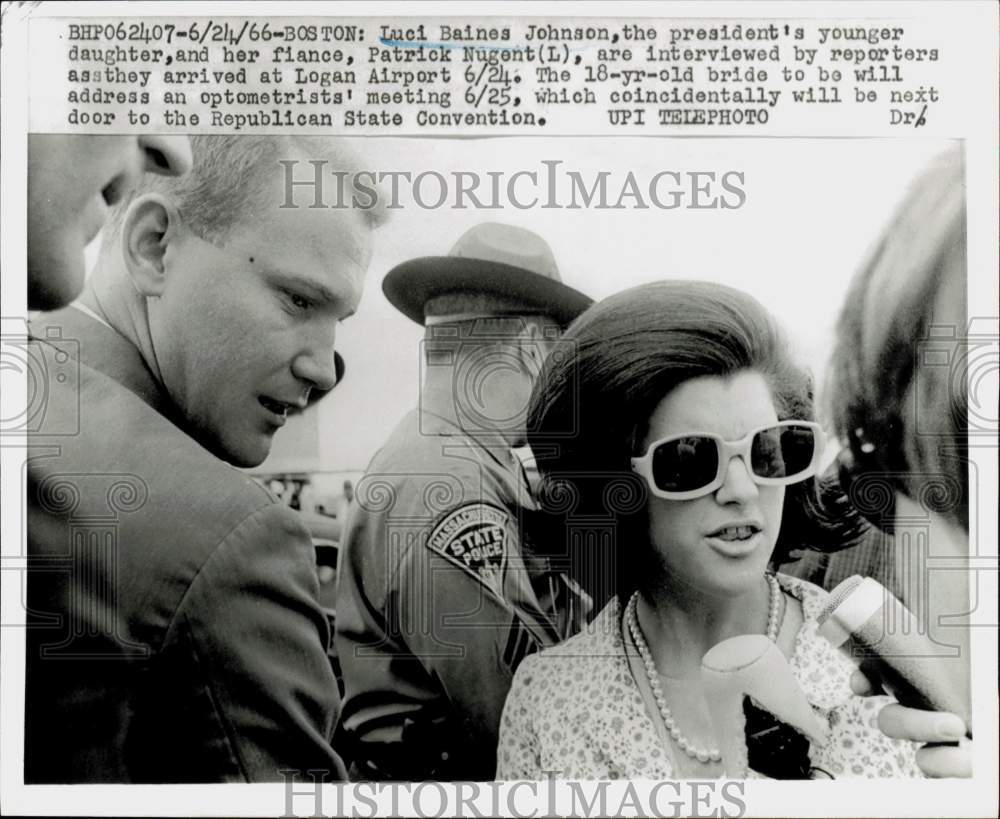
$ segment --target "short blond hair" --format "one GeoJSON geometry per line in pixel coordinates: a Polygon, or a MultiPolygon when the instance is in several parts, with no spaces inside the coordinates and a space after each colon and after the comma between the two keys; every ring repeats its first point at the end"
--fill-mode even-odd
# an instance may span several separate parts
{"type": "MultiPolygon", "coordinates": [[[[104,233],[106,243],[118,236],[131,203],[139,196],[154,191],[172,197],[185,224],[201,238],[215,242],[223,241],[234,227],[245,222],[248,217],[280,204],[268,201],[273,177],[271,173],[280,161],[297,152],[325,161],[336,167],[342,165],[350,152],[344,150],[342,139],[335,137],[236,135],[197,135],[190,138],[193,163],[190,173],[180,177],[168,177],[145,172],[133,190],[110,210],[104,233]]],[[[376,226],[384,220],[384,208],[379,197],[372,207],[361,209],[369,225],[376,226]]]]}

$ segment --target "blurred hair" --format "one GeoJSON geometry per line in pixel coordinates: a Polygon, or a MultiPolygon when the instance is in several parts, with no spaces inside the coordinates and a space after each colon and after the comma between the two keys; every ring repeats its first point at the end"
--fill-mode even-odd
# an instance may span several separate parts
{"type": "Polygon", "coordinates": [[[849,444],[857,470],[877,479],[881,472],[886,487],[903,493],[968,530],[967,356],[964,345],[967,322],[966,289],[966,221],[964,156],[958,147],[941,156],[916,180],[852,282],[837,325],[836,341],[828,381],[832,420],[837,434],[849,444]],[[938,356],[922,354],[932,346],[938,356]]]}
{"type": "MultiPolygon", "coordinates": [[[[224,241],[231,229],[256,215],[278,207],[283,203],[273,201],[273,172],[279,168],[278,162],[304,155],[311,159],[325,160],[338,170],[351,161],[351,153],[340,139],[331,137],[236,135],[197,135],[190,138],[193,162],[191,172],[181,177],[167,177],[145,172],[133,190],[110,210],[104,231],[105,243],[115,239],[119,233],[129,207],[136,198],[146,193],[159,192],[172,197],[185,224],[201,238],[214,242],[224,241]]],[[[372,228],[384,221],[384,212],[377,204],[361,211],[372,228]]]]}
{"type": "MultiPolygon", "coordinates": [[[[542,480],[540,499],[544,522],[554,523],[544,539],[547,553],[562,549],[564,560],[597,574],[599,565],[614,569],[614,590],[622,596],[636,587],[637,577],[648,566],[648,535],[645,528],[646,484],[630,470],[630,458],[638,454],[654,409],[671,390],[690,379],[705,376],[728,376],[748,369],[760,373],[769,384],[778,418],[814,419],[812,377],[794,363],[781,332],[761,304],[745,293],[714,283],[691,281],[661,281],[629,289],[595,304],[573,323],[564,337],[561,356],[549,358],[537,383],[529,407],[528,437],[542,480]],[[579,531],[578,521],[603,519],[604,545],[590,548],[613,554],[582,554],[561,530],[579,531]]],[[[787,488],[780,535],[772,560],[783,563],[790,551],[810,548],[831,551],[853,544],[866,527],[858,514],[839,501],[839,487],[834,483],[812,479],[787,488]]],[[[596,576],[579,578],[601,598],[612,590],[596,576]]]]}

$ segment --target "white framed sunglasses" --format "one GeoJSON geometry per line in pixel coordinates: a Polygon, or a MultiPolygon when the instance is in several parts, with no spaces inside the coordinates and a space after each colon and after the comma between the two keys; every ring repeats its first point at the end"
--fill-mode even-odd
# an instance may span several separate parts
{"type": "Polygon", "coordinates": [[[759,485],[787,485],[803,481],[817,474],[822,456],[824,437],[820,425],[812,421],[787,420],[757,428],[738,441],[727,441],[715,433],[691,432],[673,435],[651,442],[644,455],[630,459],[633,471],[644,477],[653,495],[664,499],[687,500],[710,494],[724,484],[730,460],[735,456],[742,459],[753,481],[759,485]]]}

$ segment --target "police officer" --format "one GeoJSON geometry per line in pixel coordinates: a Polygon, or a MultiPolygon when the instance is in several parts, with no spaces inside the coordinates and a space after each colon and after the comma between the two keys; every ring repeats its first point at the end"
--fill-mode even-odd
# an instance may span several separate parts
{"type": "Polygon", "coordinates": [[[526,654],[564,639],[582,627],[591,605],[589,597],[564,573],[566,568],[534,556],[522,535],[522,523],[533,507],[525,472],[511,448],[525,444],[525,413],[535,376],[565,328],[592,300],[561,282],[551,250],[539,236],[520,228],[490,223],[473,227],[460,238],[447,257],[418,258],[395,267],[386,277],[382,288],[393,306],[425,327],[423,384],[418,407],[406,415],[374,458],[359,485],[346,525],[337,605],[336,648],[343,668],[345,695],[337,748],[353,760],[351,776],[368,779],[413,780],[486,780],[494,777],[499,719],[514,670],[526,654]]]}

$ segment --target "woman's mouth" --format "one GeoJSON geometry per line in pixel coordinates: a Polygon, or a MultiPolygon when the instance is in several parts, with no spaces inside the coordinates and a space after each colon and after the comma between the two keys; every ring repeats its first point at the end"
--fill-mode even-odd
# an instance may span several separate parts
{"type": "Polygon", "coordinates": [[[711,535],[725,541],[748,540],[758,530],[754,527],[748,525],[744,526],[732,526],[721,529],[711,535]]]}
{"type": "Polygon", "coordinates": [[[762,527],[754,521],[747,521],[718,527],[706,536],[712,548],[728,557],[739,557],[755,551],[762,541],[762,527]]]}

